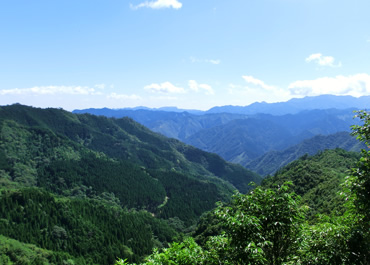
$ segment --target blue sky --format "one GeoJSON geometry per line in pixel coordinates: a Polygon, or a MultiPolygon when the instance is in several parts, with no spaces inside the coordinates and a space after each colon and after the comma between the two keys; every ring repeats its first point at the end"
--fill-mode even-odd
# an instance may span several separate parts
{"type": "Polygon", "coordinates": [[[287,100],[291,98],[327,94],[360,96],[370,94],[370,1],[366,0],[151,0],[54,0],[0,1],[0,105],[19,103],[40,107],[60,107],[69,110],[93,107],[104,107],[117,108],[143,106],[153,107],[172,106],[190,109],[208,109],[214,106],[227,105],[247,105],[257,101],[275,102],[287,100]]]}

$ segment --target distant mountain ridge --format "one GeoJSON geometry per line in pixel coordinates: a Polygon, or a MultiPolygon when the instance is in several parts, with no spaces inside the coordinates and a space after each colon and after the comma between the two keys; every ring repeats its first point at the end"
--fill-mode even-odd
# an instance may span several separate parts
{"type": "Polygon", "coordinates": [[[356,98],[357,97],[347,96],[321,95],[320,96],[299,98],[294,98],[286,102],[271,103],[261,102],[257,102],[244,107],[240,106],[225,106],[215,107],[210,109],[205,113],[220,113],[224,112],[228,113],[249,114],[247,115],[261,113],[277,115],[291,114],[295,114],[300,112],[304,110],[313,110],[318,109],[322,110],[335,108],[336,109],[349,109],[347,108],[365,109],[370,107],[370,96],[364,96],[356,98]]]}
{"type": "Polygon", "coordinates": [[[153,108],[143,107],[111,109],[106,108],[100,109],[91,109],[75,110],[72,112],[81,113],[89,112],[87,113],[97,112],[101,115],[108,116],[113,115],[112,117],[117,115],[120,116],[120,111],[127,111],[144,110],[155,111],[178,112],[185,112],[199,115],[221,113],[226,113],[250,115],[261,113],[276,115],[294,114],[306,110],[313,110],[317,109],[321,110],[328,109],[347,109],[351,108],[358,109],[366,109],[370,107],[370,96],[355,97],[351,96],[319,95],[321,96],[309,96],[301,98],[293,98],[285,102],[268,103],[266,102],[257,102],[244,106],[224,105],[226,106],[216,106],[206,111],[204,111],[193,109],[180,109],[176,107],[169,107],[153,108]]]}
{"type": "Polygon", "coordinates": [[[320,134],[327,135],[342,131],[350,132],[350,126],[354,123],[352,110],[318,110],[304,111],[297,114],[292,114],[280,116],[275,116],[267,114],[260,114],[251,116],[247,119],[237,119],[221,125],[202,130],[183,140],[188,144],[195,146],[209,152],[217,153],[227,160],[244,166],[251,161],[268,152],[274,150],[281,151],[304,140],[320,134]]]}
{"type": "Polygon", "coordinates": [[[248,163],[270,151],[274,150],[281,151],[304,140],[320,134],[327,135],[343,131],[350,132],[350,126],[357,122],[353,118],[353,109],[340,110],[336,109],[318,110],[309,110],[294,114],[279,115],[263,114],[248,115],[228,113],[216,113],[212,114],[196,115],[184,112],[183,113],[159,111],[141,110],[87,110],[86,112],[97,115],[105,115],[111,117],[117,117],[128,116],[152,130],[167,136],[178,139],[186,143],[206,151],[218,154],[227,160],[244,166],[248,163]]]}
{"type": "Polygon", "coordinates": [[[317,135],[327,135],[343,131],[350,131],[350,126],[357,122],[353,117],[353,110],[366,109],[370,104],[370,96],[359,97],[323,95],[315,97],[307,97],[300,99],[292,99],[286,102],[276,103],[255,103],[244,107],[232,106],[216,107],[205,112],[194,114],[185,112],[144,109],[97,109],[75,110],[74,113],[87,113],[119,118],[128,116],[152,130],[168,137],[175,138],[206,151],[219,154],[226,160],[244,165],[272,150],[281,151],[304,140],[317,135]]]}

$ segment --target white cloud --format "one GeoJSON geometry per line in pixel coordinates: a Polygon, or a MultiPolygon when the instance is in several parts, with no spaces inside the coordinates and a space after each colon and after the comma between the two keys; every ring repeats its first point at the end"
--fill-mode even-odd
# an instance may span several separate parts
{"type": "Polygon", "coordinates": [[[38,95],[53,95],[59,94],[82,95],[97,95],[101,93],[97,91],[93,88],[92,88],[85,86],[34,86],[36,87],[28,88],[19,88],[0,90],[0,95],[33,95],[31,94],[38,95]]]}
{"type": "Polygon", "coordinates": [[[137,10],[135,9],[144,8],[161,9],[166,8],[170,8],[179,9],[182,7],[182,3],[177,0],[158,0],[156,1],[152,1],[148,2],[148,1],[141,3],[135,6],[131,4],[130,5],[131,8],[137,10]]]}
{"type": "Polygon", "coordinates": [[[305,59],[308,63],[313,61],[314,62],[315,62],[321,66],[337,67],[341,67],[342,65],[340,61],[338,64],[335,64],[335,60],[334,57],[330,56],[324,56],[320,53],[315,53],[317,54],[312,54],[308,57],[305,59]]]}
{"type": "Polygon", "coordinates": [[[126,99],[133,100],[138,100],[143,99],[140,96],[132,94],[133,95],[120,94],[114,93],[112,93],[107,96],[108,99],[128,100],[126,99]]]}
{"type": "Polygon", "coordinates": [[[192,63],[208,63],[216,65],[220,64],[222,62],[218,59],[201,59],[191,56],[190,59],[192,63]]]}
{"type": "Polygon", "coordinates": [[[153,83],[144,87],[145,90],[155,93],[185,93],[185,91],[184,89],[180,87],[176,87],[176,86],[169,82],[165,82],[160,84],[153,83]]]}
{"type": "Polygon", "coordinates": [[[312,80],[306,80],[296,81],[292,83],[288,87],[292,95],[309,96],[315,96],[324,94],[343,95],[350,95],[356,97],[366,95],[370,95],[370,75],[363,73],[364,74],[359,74],[347,76],[325,77],[320,78],[312,80]]]}
{"type": "Polygon", "coordinates": [[[258,101],[273,102],[284,101],[290,99],[291,97],[289,90],[285,89],[275,86],[266,84],[265,82],[252,76],[241,76],[247,83],[247,85],[243,85],[229,84],[228,90],[229,94],[233,96],[234,98],[238,98],[239,102],[243,102],[242,104],[249,104],[258,101]]]}
{"type": "Polygon", "coordinates": [[[204,93],[207,95],[214,95],[214,91],[210,85],[206,84],[199,84],[194,80],[189,80],[188,84],[190,89],[193,91],[198,92],[202,90],[206,92],[204,93]]]}
{"type": "Polygon", "coordinates": [[[273,90],[274,88],[274,86],[271,86],[266,84],[262,81],[253,77],[254,76],[242,76],[243,79],[248,83],[258,87],[262,88],[266,90],[273,90]]]}

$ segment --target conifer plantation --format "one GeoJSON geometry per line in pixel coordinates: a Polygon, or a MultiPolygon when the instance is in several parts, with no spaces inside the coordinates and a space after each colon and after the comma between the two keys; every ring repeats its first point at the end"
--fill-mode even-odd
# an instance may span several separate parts
{"type": "Polygon", "coordinates": [[[80,115],[57,109],[38,109],[17,104],[0,108],[0,230],[1,238],[0,259],[2,264],[113,264],[119,256],[131,262],[140,262],[156,248],[168,247],[170,242],[181,239],[196,223],[202,214],[213,209],[217,201],[229,201],[236,187],[245,192],[251,188],[248,183],[262,181],[260,176],[240,166],[229,163],[219,157],[152,132],[129,118],[113,119],[86,114],[80,115]]]}

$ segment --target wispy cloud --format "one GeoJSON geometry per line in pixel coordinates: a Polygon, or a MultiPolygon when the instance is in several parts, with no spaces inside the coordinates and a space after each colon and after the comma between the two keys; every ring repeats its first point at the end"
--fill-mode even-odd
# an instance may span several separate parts
{"type": "Polygon", "coordinates": [[[182,7],[182,3],[177,0],[158,0],[156,1],[148,1],[135,5],[130,4],[131,9],[135,9],[134,10],[141,8],[146,8],[159,9],[170,8],[179,9],[182,7]]]}
{"type": "Polygon", "coordinates": [[[112,93],[108,95],[107,98],[110,99],[127,100],[127,99],[132,100],[138,100],[143,99],[140,96],[132,94],[133,95],[120,94],[114,93],[112,93]]]}
{"type": "Polygon", "coordinates": [[[324,56],[320,53],[315,53],[317,54],[312,54],[308,57],[305,59],[307,63],[314,62],[321,66],[337,67],[341,67],[342,66],[341,62],[335,64],[335,60],[334,57],[330,56],[324,56]]]}
{"type": "MultiPolygon", "coordinates": [[[[20,88],[8,89],[0,90],[0,95],[33,95],[31,94],[38,95],[54,95],[58,94],[81,95],[98,95],[102,93],[93,88],[85,86],[34,86],[36,87],[26,88],[20,88]]],[[[101,88],[101,85],[96,85],[97,88],[101,88]]]]}
{"type": "Polygon", "coordinates": [[[357,97],[365,95],[370,95],[370,75],[363,73],[364,74],[359,74],[347,76],[325,77],[320,78],[312,80],[306,80],[296,81],[292,83],[288,87],[292,95],[307,96],[315,96],[324,94],[343,95],[349,95],[357,97]]]}
{"type": "Polygon", "coordinates": [[[220,64],[222,62],[218,59],[200,59],[193,56],[191,56],[190,59],[192,63],[208,63],[216,65],[220,64]]]}
{"type": "Polygon", "coordinates": [[[95,87],[99,89],[105,89],[106,87],[106,85],[104,84],[96,84],[95,87]]]}
{"type": "Polygon", "coordinates": [[[164,82],[160,84],[154,83],[153,83],[144,87],[145,90],[155,93],[164,93],[168,94],[177,93],[185,93],[185,92],[184,88],[178,87],[169,82],[164,82]]]}
{"type": "Polygon", "coordinates": [[[197,92],[204,91],[206,95],[214,95],[214,91],[210,85],[206,84],[199,84],[194,80],[189,80],[188,84],[190,89],[193,91],[197,92]]]}

